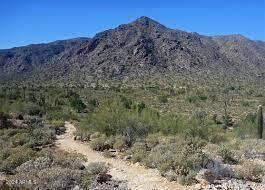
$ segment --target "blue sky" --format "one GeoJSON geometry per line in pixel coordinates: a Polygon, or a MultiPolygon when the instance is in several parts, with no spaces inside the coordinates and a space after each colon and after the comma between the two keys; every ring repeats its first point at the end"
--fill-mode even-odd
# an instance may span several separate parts
{"type": "Polygon", "coordinates": [[[170,28],[179,29],[192,32],[196,32],[206,35],[237,34],[241,34],[251,39],[265,41],[265,0],[126,0],[63,0],[0,0],[0,49],[36,43],[50,42],[55,40],[79,37],[92,37],[98,32],[115,27],[121,24],[130,22],[141,16],[147,16],[156,20],[170,28]]]}

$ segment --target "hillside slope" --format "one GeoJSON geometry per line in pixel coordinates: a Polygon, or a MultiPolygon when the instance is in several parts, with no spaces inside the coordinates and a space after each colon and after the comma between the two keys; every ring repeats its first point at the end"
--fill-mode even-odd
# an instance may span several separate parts
{"type": "Polygon", "coordinates": [[[111,83],[120,84],[156,84],[169,85],[181,80],[192,82],[201,81],[199,82],[219,81],[225,79],[241,81],[255,81],[261,78],[265,79],[265,42],[260,42],[252,41],[240,35],[236,35],[209,37],[177,30],[170,29],[147,17],[142,17],[131,23],[122,25],[114,29],[108,30],[100,33],[91,39],[83,38],[63,41],[59,41],[47,44],[32,45],[23,47],[0,51],[0,82],[17,83],[27,83],[39,85],[83,85],[88,86],[97,84],[104,85],[111,83]]]}

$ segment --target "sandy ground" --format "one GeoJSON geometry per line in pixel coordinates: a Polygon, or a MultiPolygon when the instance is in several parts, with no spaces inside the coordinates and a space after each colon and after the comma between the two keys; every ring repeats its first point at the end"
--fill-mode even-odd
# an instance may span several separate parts
{"type": "Polygon", "coordinates": [[[111,158],[107,158],[103,157],[103,155],[98,152],[92,150],[87,144],[74,140],[74,132],[76,131],[75,126],[68,122],[67,122],[65,123],[66,129],[66,133],[62,135],[58,136],[58,139],[56,143],[59,148],[66,151],[79,153],[83,155],[87,158],[87,162],[105,162],[111,165],[110,174],[112,175],[114,180],[123,181],[127,183],[129,189],[136,190],[179,190],[188,189],[175,182],[168,182],[165,178],[161,177],[158,171],[154,169],[150,169],[140,166],[136,164],[132,164],[126,161],[118,159],[111,158]]]}

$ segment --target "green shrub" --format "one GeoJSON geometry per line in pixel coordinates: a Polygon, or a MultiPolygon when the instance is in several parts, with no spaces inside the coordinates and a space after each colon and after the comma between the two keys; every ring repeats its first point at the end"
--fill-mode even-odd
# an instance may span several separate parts
{"type": "Polygon", "coordinates": [[[136,112],[141,113],[144,109],[145,107],[146,109],[146,106],[144,102],[139,102],[138,104],[137,102],[134,106],[134,108],[138,111],[136,112]]]}
{"type": "Polygon", "coordinates": [[[27,146],[33,148],[37,146],[41,146],[45,145],[52,144],[56,137],[56,133],[55,130],[48,126],[41,128],[37,128],[30,132],[30,136],[31,134],[33,138],[30,138],[29,143],[28,141],[27,146]]]}
{"type": "Polygon", "coordinates": [[[251,104],[247,101],[243,101],[241,102],[242,106],[247,107],[251,106],[249,105],[251,104]]]}
{"type": "Polygon", "coordinates": [[[242,139],[249,138],[256,138],[257,136],[257,122],[256,124],[257,118],[257,114],[255,113],[249,113],[243,120],[239,121],[240,122],[236,125],[235,126],[235,133],[237,136],[238,137],[242,139]]]}
{"type": "Polygon", "coordinates": [[[164,95],[165,96],[160,96],[158,97],[158,101],[161,103],[167,103],[168,101],[168,97],[164,95]]]}
{"type": "Polygon", "coordinates": [[[189,96],[186,98],[186,102],[187,101],[190,103],[194,103],[194,104],[199,102],[199,98],[196,96],[189,96]]]}
{"type": "Polygon", "coordinates": [[[0,129],[11,127],[9,126],[11,125],[10,122],[8,122],[9,115],[5,113],[1,112],[0,113],[0,129]]]}
{"type": "Polygon", "coordinates": [[[189,121],[188,126],[187,125],[185,130],[184,128],[184,134],[186,137],[190,137],[193,138],[198,137],[204,140],[214,143],[218,143],[226,141],[225,130],[218,125],[213,123],[212,121],[209,121],[205,119],[205,116],[198,118],[199,117],[198,115],[196,119],[196,117],[194,117],[189,121]]]}
{"type": "Polygon", "coordinates": [[[86,106],[82,101],[81,99],[75,99],[71,100],[71,106],[78,112],[79,112],[83,111],[86,107],[86,106]]]}
{"type": "Polygon", "coordinates": [[[131,102],[133,101],[123,96],[120,96],[122,104],[123,104],[124,108],[128,109],[132,109],[133,102],[131,102]]]}
{"type": "Polygon", "coordinates": [[[13,146],[21,146],[29,142],[29,141],[31,137],[29,133],[17,133],[17,134],[10,138],[10,142],[11,141],[13,146]]]}

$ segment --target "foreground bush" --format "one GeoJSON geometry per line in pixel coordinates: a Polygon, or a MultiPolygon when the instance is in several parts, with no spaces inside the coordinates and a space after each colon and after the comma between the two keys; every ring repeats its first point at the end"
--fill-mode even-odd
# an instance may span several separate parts
{"type": "Polygon", "coordinates": [[[148,141],[142,141],[136,142],[127,153],[132,155],[132,162],[140,162],[145,165],[152,168],[158,168],[161,174],[170,180],[182,180],[182,182],[186,184],[191,182],[192,176],[202,168],[209,162],[209,158],[203,153],[202,148],[205,144],[203,141],[194,139],[192,140],[185,139],[180,136],[172,138],[168,137],[157,142],[151,141],[152,143],[148,141]]]}
{"type": "MultiPolygon", "coordinates": [[[[67,189],[80,188],[90,190],[94,188],[97,188],[101,185],[97,183],[97,178],[98,174],[103,173],[108,173],[109,168],[106,164],[102,163],[94,163],[88,164],[85,168],[84,163],[85,159],[81,155],[62,152],[56,152],[49,150],[47,151],[42,151],[38,154],[42,156],[40,157],[30,160],[17,167],[14,175],[8,177],[10,178],[7,180],[11,182],[16,180],[20,182],[26,182],[23,184],[9,184],[12,188],[35,189],[67,189]]],[[[107,183],[105,188],[110,189],[114,187],[118,187],[118,184],[113,183],[109,185],[107,183]]]]}
{"type": "Polygon", "coordinates": [[[260,163],[257,161],[243,161],[243,163],[242,163],[237,167],[235,171],[236,175],[237,178],[252,181],[257,182],[261,182],[263,177],[265,176],[265,167],[264,163],[260,163]]]}
{"type": "Polygon", "coordinates": [[[25,162],[34,158],[40,149],[41,149],[45,146],[50,145],[54,142],[56,132],[54,127],[50,125],[45,125],[42,120],[38,117],[34,116],[29,116],[25,117],[26,124],[27,122],[27,127],[21,128],[14,128],[2,129],[0,135],[0,142],[2,142],[0,146],[1,149],[0,154],[0,171],[7,173],[13,173],[16,167],[17,167],[25,162]]]}

